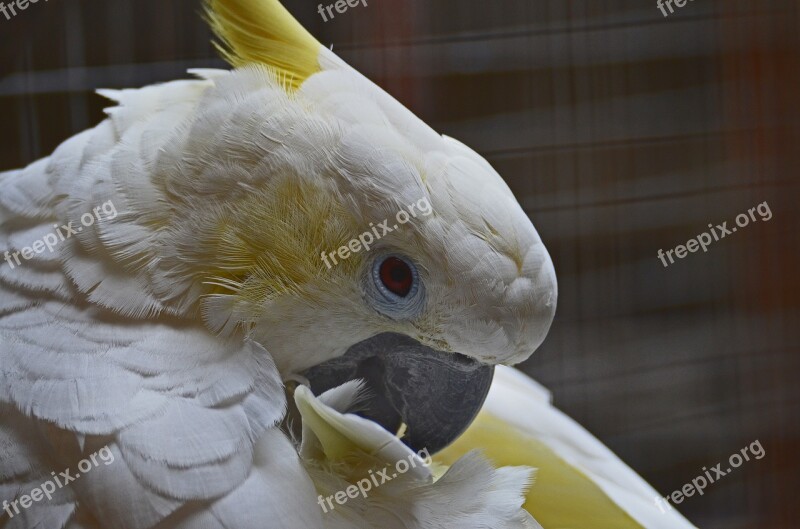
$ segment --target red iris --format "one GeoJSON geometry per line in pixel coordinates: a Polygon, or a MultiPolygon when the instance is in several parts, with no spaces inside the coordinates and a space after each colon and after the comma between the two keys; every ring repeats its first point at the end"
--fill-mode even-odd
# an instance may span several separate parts
{"type": "Polygon", "coordinates": [[[381,263],[379,271],[381,281],[388,290],[401,297],[407,296],[411,290],[414,280],[412,271],[409,265],[402,260],[396,257],[389,257],[381,263]]]}

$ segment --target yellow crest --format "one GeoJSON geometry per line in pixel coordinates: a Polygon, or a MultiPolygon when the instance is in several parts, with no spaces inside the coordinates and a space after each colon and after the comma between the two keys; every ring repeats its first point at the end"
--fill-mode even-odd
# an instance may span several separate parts
{"type": "Polygon", "coordinates": [[[309,77],[320,70],[318,57],[321,45],[283,6],[278,0],[205,0],[206,18],[219,40],[215,44],[225,60],[235,68],[250,64],[265,65],[275,72],[287,88],[296,89],[309,77]]]}

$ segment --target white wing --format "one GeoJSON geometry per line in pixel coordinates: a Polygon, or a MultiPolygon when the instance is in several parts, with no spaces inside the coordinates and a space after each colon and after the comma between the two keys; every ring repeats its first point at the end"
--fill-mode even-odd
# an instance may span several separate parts
{"type": "Polygon", "coordinates": [[[156,197],[151,179],[143,177],[150,155],[193,108],[209,82],[188,81],[109,95],[124,101],[103,124],[65,142],[52,156],[25,169],[0,174],[0,255],[7,251],[9,259],[0,263],[0,499],[17,500],[69,468],[74,476],[79,462],[107,446],[114,462],[100,462],[75,480],[58,488],[50,500],[35,501],[28,508],[16,503],[0,514],[3,529],[57,528],[84,529],[109,528],[252,529],[265,527],[288,528],[322,526],[313,486],[300,465],[295,448],[276,426],[284,414],[285,400],[281,380],[269,354],[260,346],[241,337],[217,338],[148,281],[145,273],[129,274],[130,265],[147,252],[144,220],[122,212],[156,197]],[[56,233],[69,219],[76,221],[110,195],[118,202],[119,218],[101,220],[25,260],[20,251],[56,233]]]}
{"type": "MultiPolygon", "coordinates": [[[[4,401],[0,437],[7,449],[1,462],[0,498],[17,498],[49,480],[52,472],[78,468],[78,462],[108,445],[113,455],[113,463],[98,465],[60,492],[55,502],[38,503],[7,522],[7,528],[59,527],[74,514],[97,520],[100,527],[151,528],[166,519],[203,516],[218,519],[218,525],[185,523],[179,527],[259,527],[263,515],[278,521],[274,527],[295,527],[316,497],[291,444],[275,426],[284,413],[284,401],[280,378],[266,351],[252,342],[239,343],[221,340],[194,326],[103,322],[104,315],[91,308],[81,309],[51,300],[0,318],[3,351],[0,357],[0,400],[4,401]]],[[[302,527],[319,525],[312,509],[302,527]]]]}

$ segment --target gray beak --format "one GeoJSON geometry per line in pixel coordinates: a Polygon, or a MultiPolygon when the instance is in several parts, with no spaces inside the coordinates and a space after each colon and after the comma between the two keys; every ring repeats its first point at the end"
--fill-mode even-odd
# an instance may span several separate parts
{"type": "Polygon", "coordinates": [[[309,380],[313,393],[317,395],[351,380],[360,379],[366,383],[367,395],[354,413],[377,423],[394,434],[405,424],[404,444],[418,452],[426,448],[431,455],[446,447],[464,432],[478,414],[488,393],[495,368],[460,354],[442,352],[424,346],[404,335],[384,333],[354,345],[342,356],[311,368],[301,374],[309,380]]]}

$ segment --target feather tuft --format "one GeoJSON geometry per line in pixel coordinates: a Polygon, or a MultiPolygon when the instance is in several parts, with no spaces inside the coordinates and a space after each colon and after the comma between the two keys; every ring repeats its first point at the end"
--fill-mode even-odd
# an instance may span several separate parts
{"type": "Polygon", "coordinates": [[[309,77],[320,70],[318,56],[322,45],[276,0],[206,0],[205,5],[206,19],[219,40],[215,44],[225,60],[235,67],[256,64],[264,65],[274,72],[287,92],[296,89],[309,77]]]}

